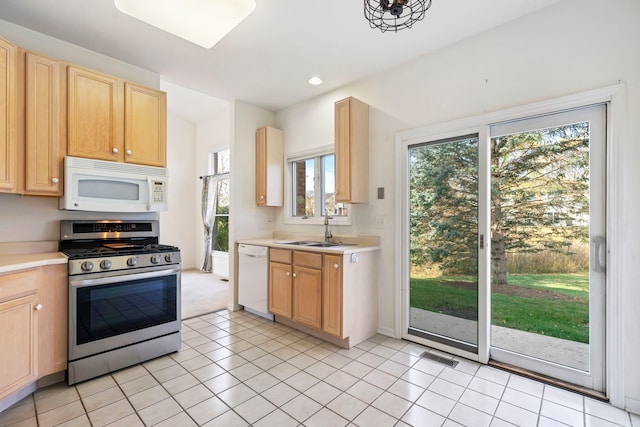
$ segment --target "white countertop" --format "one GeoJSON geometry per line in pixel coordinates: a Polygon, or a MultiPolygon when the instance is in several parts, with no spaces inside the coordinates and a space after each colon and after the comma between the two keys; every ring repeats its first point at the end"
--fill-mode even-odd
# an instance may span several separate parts
{"type": "MultiPolygon", "coordinates": [[[[311,251],[316,252],[346,254],[380,250],[379,241],[368,239],[362,239],[358,242],[356,239],[346,240],[343,242],[350,244],[343,246],[335,246],[323,247],[287,244],[291,241],[305,240],[322,241],[322,239],[315,238],[309,239],[281,238],[268,238],[266,239],[242,239],[237,241],[238,244],[244,244],[291,250],[300,251],[311,251]]],[[[335,239],[335,241],[340,242],[340,239],[335,239]]]]}
{"type": "Polygon", "coordinates": [[[0,273],[16,271],[24,269],[56,264],[66,264],[68,261],[67,257],[63,254],[59,252],[44,252],[42,253],[14,254],[3,254],[0,258],[0,273]]]}

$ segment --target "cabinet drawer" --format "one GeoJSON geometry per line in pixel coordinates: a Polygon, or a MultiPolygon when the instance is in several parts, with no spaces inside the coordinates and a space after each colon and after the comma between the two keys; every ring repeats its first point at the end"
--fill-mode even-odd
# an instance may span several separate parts
{"type": "Polygon", "coordinates": [[[37,291],[37,284],[38,272],[35,268],[30,270],[25,270],[17,272],[0,275],[0,301],[12,298],[19,295],[24,295],[34,293],[37,291]]]}
{"type": "Polygon", "coordinates": [[[282,263],[291,264],[292,258],[292,253],[290,250],[276,249],[272,249],[274,248],[270,249],[270,261],[274,262],[278,262],[282,263]]]}
{"type": "Polygon", "coordinates": [[[296,251],[293,256],[294,264],[300,266],[305,266],[313,268],[322,269],[322,254],[317,253],[305,252],[300,252],[296,251]]]}

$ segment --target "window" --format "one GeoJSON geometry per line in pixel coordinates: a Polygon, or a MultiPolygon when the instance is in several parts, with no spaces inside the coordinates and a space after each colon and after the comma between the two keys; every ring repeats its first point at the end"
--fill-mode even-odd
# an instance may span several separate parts
{"type": "Polygon", "coordinates": [[[291,178],[291,207],[290,214],[292,218],[304,219],[321,218],[327,213],[337,220],[346,219],[348,215],[348,209],[346,204],[336,202],[335,185],[335,154],[330,153],[289,159],[289,170],[291,178]]]}
{"type": "Polygon", "coordinates": [[[221,151],[210,153],[209,160],[209,172],[212,176],[213,196],[210,201],[213,203],[213,214],[211,232],[211,249],[217,251],[228,252],[229,244],[228,240],[229,222],[229,170],[230,166],[229,155],[229,148],[221,151]]]}

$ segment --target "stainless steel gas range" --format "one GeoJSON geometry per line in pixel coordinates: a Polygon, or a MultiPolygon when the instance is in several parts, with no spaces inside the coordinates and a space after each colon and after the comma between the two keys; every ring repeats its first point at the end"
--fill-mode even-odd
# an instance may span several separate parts
{"type": "Polygon", "coordinates": [[[181,285],[180,251],[176,247],[159,244],[159,222],[154,220],[113,221],[62,220],[60,250],[69,257],[69,333],[67,382],[71,385],[110,372],[179,350],[181,343],[180,289],[181,285]]]}

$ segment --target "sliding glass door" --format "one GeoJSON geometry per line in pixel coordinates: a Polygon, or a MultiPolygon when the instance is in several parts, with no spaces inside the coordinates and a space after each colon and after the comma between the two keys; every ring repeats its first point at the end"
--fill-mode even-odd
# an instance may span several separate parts
{"type": "Polygon", "coordinates": [[[478,140],[476,134],[411,146],[409,150],[409,231],[410,259],[409,334],[448,344],[473,353],[477,353],[478,332],[478,140]]]}
{"type": "Polygon", "coordinates": [[[605,137],[605,106],[601,105],[532,118],[493,125],[490,134],[491,170],[491,305],[492,309],[491,344],[492,359],[561,379],[596,390],[603,390],[604,346],[604,286],[606,257],[605,248],[605,170],[606,160],[605,137]]]}
{"type": "Polygon", "coordinates": [[[605,273],[606,265],[606,106],[602,104],[479,127],[477,134],[419,142],[407,146],[407,181],[405,213],[405,242],[406,288],[405,337],[458,354],[484,361],[490,360],[600,391],[604,388],[605,273]]]}

